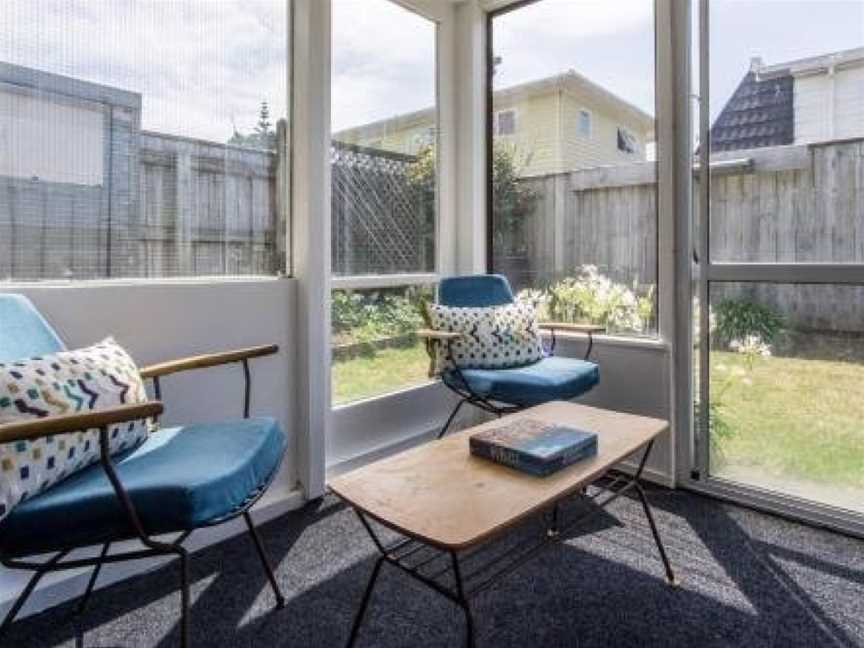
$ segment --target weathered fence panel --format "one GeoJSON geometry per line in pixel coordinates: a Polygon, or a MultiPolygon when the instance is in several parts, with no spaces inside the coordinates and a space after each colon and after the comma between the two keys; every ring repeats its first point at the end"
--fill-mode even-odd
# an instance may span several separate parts
{"type": "MultiPolygon", "coordinates": [[[[809,262],[864,263],[864,139],[799,146],[776,147],[729,152],[715,156],[716,161],[742,160],[741,164],[712,173],[711,198],[711,255],[715,261],[742,262],[809,262]]],[[[539,195],[528,229],[528,253],[522,276],[517,276],[517,285],[541,285],[577,271],[584,264],[597,265],[603,273],[621,283],[642,285],[656,282],[657,220],[655,163],[649,162],[598,168],[525,180],[539,195]]],[[[714,298],[745,296],[767,303],[791,318],[793,325],[801,328],[863,332],[864,328],[864,305],[859,292],[840,286],[737,285],[714,285],[714,298]]]]}

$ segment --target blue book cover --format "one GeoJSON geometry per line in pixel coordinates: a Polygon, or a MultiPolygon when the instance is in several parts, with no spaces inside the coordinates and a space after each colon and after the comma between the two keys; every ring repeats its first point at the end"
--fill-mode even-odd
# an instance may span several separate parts
{"type": "Polygon", "coordinates": [[[566,426],[553,424],[533,419],[518,419],[508,424],[476,433],[469,438],[470,453],[537,476],[546,476],[574,463],[597,455],[597,433],[566,426]]]}

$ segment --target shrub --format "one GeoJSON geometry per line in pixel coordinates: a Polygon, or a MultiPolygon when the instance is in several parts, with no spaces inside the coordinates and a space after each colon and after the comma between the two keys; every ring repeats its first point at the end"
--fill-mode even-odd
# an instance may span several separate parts
{"type": "Polygon", "coordinates": [[[783,318],[772,309],[761,304],[746,300],[728,298],[721,301],[716,308],[716,328],[713,332],[716,343],[722,346],[730,346],[733,341],[758,340],[762,343],[769,346],[775,342],[784,325],[783,318]]]}
{"type": "Polygon", "coordinates": [[[643,332],[651,322],[654,310],[653,287],[645,295],[637,296],[636,291],[614,282],[599,272],[595,266],[587,265],[582,267],[577,276],[563,279],[549,286],[545,291],[533,290],[522,291],[519,296],[521,300],[535,303],[540,317],[563,322],[589,323],[605,326],[608,331],[622,331],[643,332]]]}
{"type": "Polygon", "coordinates": [[[331,307],[331,319],[332,329],[342,343],[370,342],[409,334],[424,325],[421,313],[422,304],[431,297],[430,289],[423,287],[413,287],[406,290],[401,288],[369,291],[334,290],[332,294],[331,307]]]}

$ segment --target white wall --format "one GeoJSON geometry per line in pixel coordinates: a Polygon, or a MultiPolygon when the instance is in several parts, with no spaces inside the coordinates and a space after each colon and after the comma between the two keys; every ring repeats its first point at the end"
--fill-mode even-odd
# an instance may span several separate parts
{"type": "Polygon", "coordinates": [[[796,77],[794,83],[795,144],[858,137],[864,136],[864,65],[852,68],[836,70],[833,74],[820,74],[796,77]]]}
{"type": "MultiPolygon", "coordinates": [[[[267,518],[302,501],[295,489],[295,380],[294,373],[295,281],[290,279],[262,279],[258,280],[198,281],[107,282],[61,285],[0,286],[0,291],[22,293],[30,298],[71,348],[88,345],[111,334],[128,350],[139,365],[201,353],[268,343],[279,344],[279,355],[252,360],[252,414],[277,416],[289,437],[289,450],[281,472],[258,507],[267,518]]],[[[242,416],[243,374],[239,364],[226,367],[200,370],[163,378],[161,387],[166,409],[162,422],[166,425],[242,416]]],[[[26,615],[82,592],[85,575],[67,572],[45,580],[24,611],[26,615]]],[[[0,616],[20,591],[30,574],[0,568],[0,616]]],[[[243,529],[238,525],[202,530],[193,535],[190,547],[197,548],[243,529]]],[[[155,566],[156,562],[107,566],[99,583],[107,583],[129,573],[155,566]]]]}

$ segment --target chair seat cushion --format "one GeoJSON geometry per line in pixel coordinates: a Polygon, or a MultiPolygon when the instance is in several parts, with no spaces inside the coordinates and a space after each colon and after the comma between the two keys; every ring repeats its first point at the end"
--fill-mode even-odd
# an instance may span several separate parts
{"type": "MultiPolygon", "coordinates": [[[[134,503],[145,530],[150,534],[190,530],[213,522],[236,511],[246,500],[268,484],[279,467],[286,444],[285,436],[275,419],[262,417],[166,428],[155,432],[139,447],[115,459],[116,473],[134,503]]],[[[20,504],[0,525],[0,550],[8,555],[18,556],[132,537],[134,532],[100,463],[96,463],[37,496],[20,504]]]]}
{"type": "MultiPolygon", "coordinates": [[[[595,363],[577,359],[553,356],[545,358],[531,365],[506,369],[464,369],[460,371],[471,391],[480,396],[506,404],[522,406],[532,406],[554,400],[570,400],[588,391],[599,382],[599,369],[595,363]]],[[[441,375],[444,382],[452,388],[464,388],[457,373],[451,371],[441,375]]]]}

